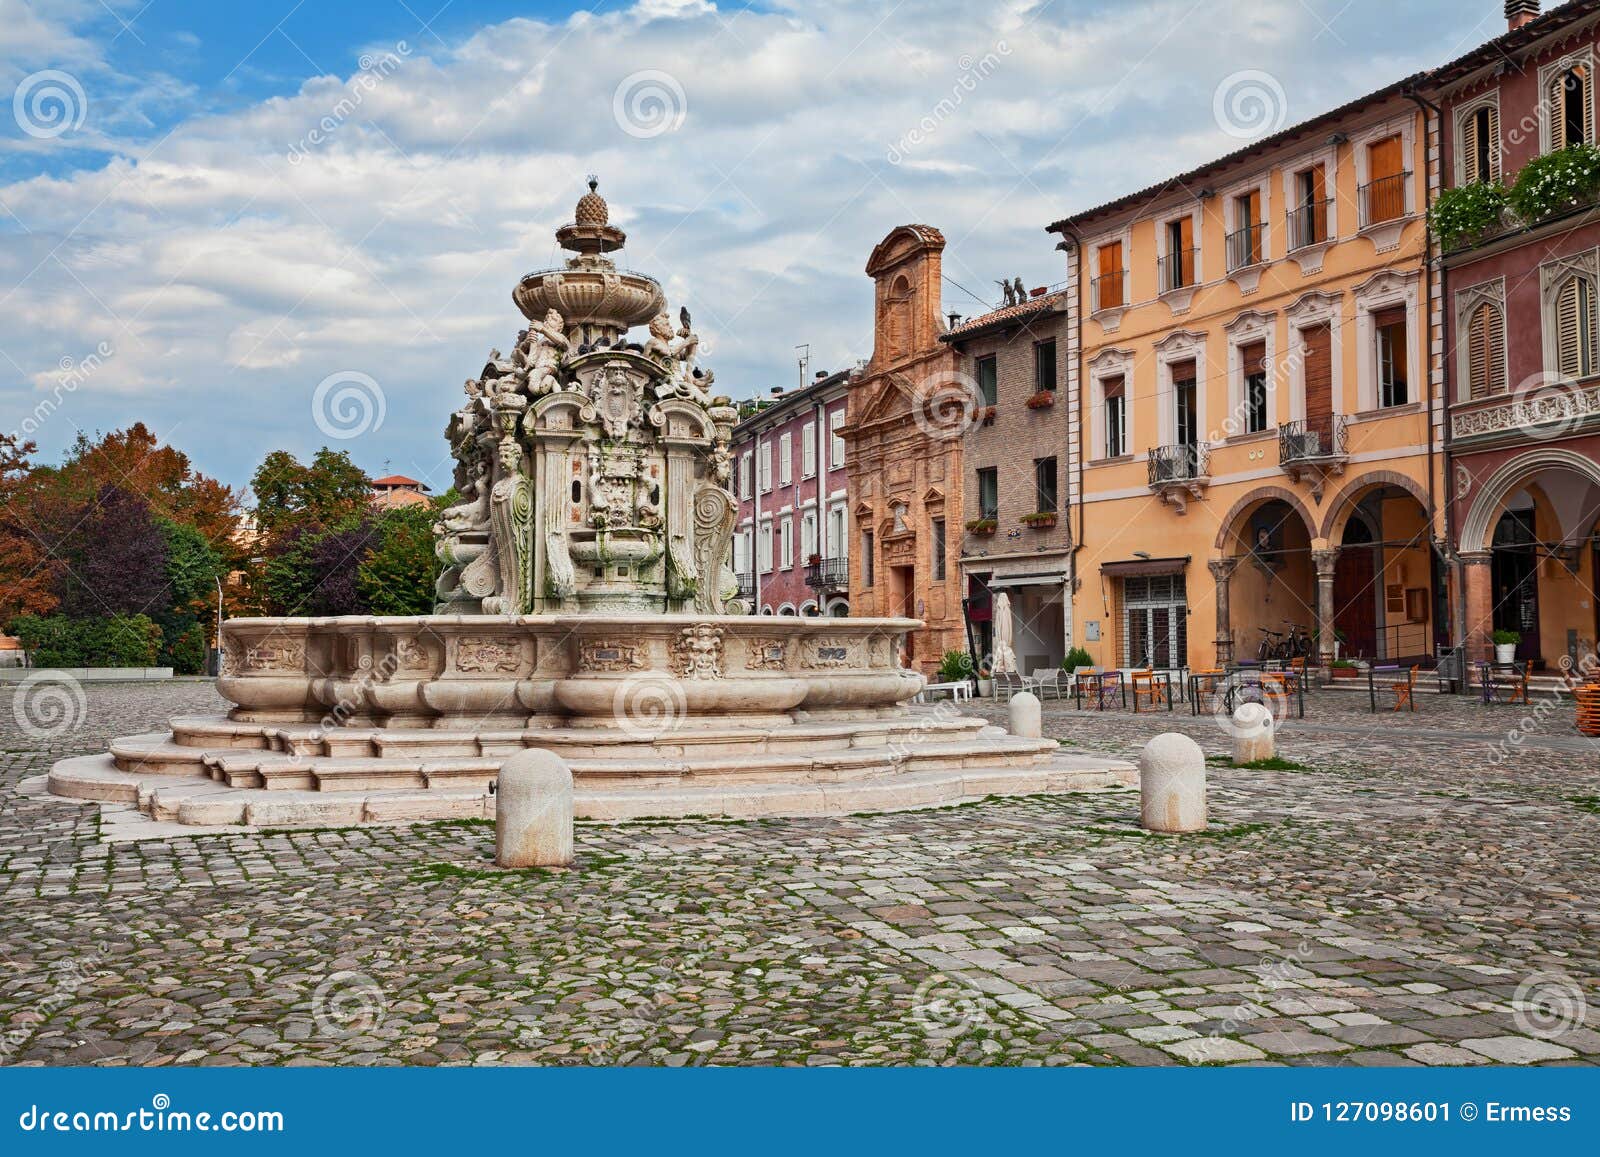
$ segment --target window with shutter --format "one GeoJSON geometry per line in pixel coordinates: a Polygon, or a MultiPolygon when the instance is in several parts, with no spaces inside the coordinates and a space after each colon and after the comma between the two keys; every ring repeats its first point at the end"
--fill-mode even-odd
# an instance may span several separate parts
{"type": "Polygon", "coordinates": [[[1564,378],[1574,379],[1589,376],[1594,373],[1598,360],[1596,345],[1595,289],[1587,278],[1574,276],[1564,284],[1557,295],[1555,320],[1557,357],[1556,371],[1564,378]]]}
{"type": "Polygon", "coordinates": [[[1472,113],[1465,120],[1462,126],[1462,157],[1463,161],[1461,179],[1465,184],[1476,183],[1484,179],[1479,163],[1479,153],[1481,138],[1478,113],[1472,113]]]}
{"type": "Polygon", "coordinates": [[[1557,150],[1594,140],[1592,75],[1588,65],[1581,64],[1558,74],[1551,80],[1548,94],[1551,148],[1557,150]]]}
{"type": "Polygon", "coordinates": [[[1126,413],[1125,380],[1122,375],[1102,380],[1105,416],[1105,456],[1116,457],[1126,453],[1126,413]]]}
{"type": "Polygon", "coordinates": [[[1469,397],[1475,399],[1502,392],[1504,388],[1504,328],[1502,315],[1494,305],[1484,302],[1474,310],[1469,323],[1467,338],[1468,384],[1469,397]]]}
{"type": "Polygon", "coordinates": [[[1482,179],[1491,181],[1498,180],[1501,176],[1501,155],[1499,117],[1498,107],[1490,105],[1478,111],[1481,121],[1479,137],[1480,168],[1485,175],[1482,179]]]}
{"type": "Polygon", "coordinates": [[[1249,433],[1264,432],[1268,424],[1267,385],[1265,343],[1258,341],[1240,347],[1241,370],[1244,384],[1245,429],[1249,433]]]}

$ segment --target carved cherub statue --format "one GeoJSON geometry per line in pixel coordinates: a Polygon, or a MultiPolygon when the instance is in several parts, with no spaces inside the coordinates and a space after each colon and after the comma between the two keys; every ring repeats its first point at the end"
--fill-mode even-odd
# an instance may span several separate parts
{"type": "Polygon", "coordinates": [[[458,487],[466,501],[448,508],[442,512],[436,525],[436,534],[456,534],[487,529],[490,520],[489,487],[485,485],[488,469],[488,463],[480,458],[471,463],[470,478],[458,487]]]}
{"type": "Polygon", "coordinates": [[[557,371],[569,347],[564,320],[559,312],[553,308],[548,310],[544,320],[531,324],[527,331],[526,346],[523,352],[525,389],[531,396],[538,397],[561,388],[557,371]]]}
{"type": "Polygon", "coordinates": [[[644,354],[663,362],[669,362],[674,356],[672,345],[673,327],[668,313],[664,309],[649,321],[649,337],[644,346],[644,354]]]}

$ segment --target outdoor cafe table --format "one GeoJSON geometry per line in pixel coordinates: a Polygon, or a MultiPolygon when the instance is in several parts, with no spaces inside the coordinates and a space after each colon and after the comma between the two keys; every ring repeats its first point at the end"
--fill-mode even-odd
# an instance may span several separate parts
{"type": "Polygon", "coordinates": [[[1090,696],[1095,709],[1103,711],[1108,700],[1115,696],[1122,707],[1126,707],[1126,687],[1121,670],[1109,670],[1089,673],[1080,671],[1075,674],[1074,686],[1075,706],[1081,710],[1086,693],[1090,696]]]}

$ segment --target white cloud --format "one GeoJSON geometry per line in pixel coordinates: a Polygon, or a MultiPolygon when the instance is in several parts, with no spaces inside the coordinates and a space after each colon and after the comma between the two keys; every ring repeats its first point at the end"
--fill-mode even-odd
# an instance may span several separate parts
{"type": "MultiPolygon", "coordinates": [[[[523,272],[560,262],[552,237],[594,170],[631,242],[624,261],[663,277],[674,305],[688,304],[714,353],[719,385],[742,395],[794,380],[793,346],[810,342],[814,368],[836,369],[870,353],[871,289],[861,271],[870,248],[896,223],[924,220],[947,234],[946,273],[983,296],[1001,274],[1044,284],[1064,275],[1043,225],[1056,217],[1238,146],[1210,123],[1211,90],[1230,70],[1258,67],[1280,78],[1299,119],[1461,48],[1442,31],[1457,5],[1428,0],[1407,7],[1409,42],[1393,4],[1266,0],[1247,6],[1156,0],[1140,3],[906,3],[895,8],[838,1],[725,12],[699,0],[645,0],[630,10],[551,23],[513,18],[446,47],[420,30],[403,45],[367,45],[365,72],[308,78],[297,91],[223,115],[196,115],[169,134],[148,132],[142,111],[191,96],[181,79],[136,77],[116,116],[90,122],[111,159],[65,175],[38,174],[0,187],[0,422],[8,430],[60,359],[110,340],[118,353],[62,410],[72,424],[104,428],[145,416],[180,423],[201,466],[242,482],[263,453],[282,444],[302,454],[322,441],[308,409],[314,383],[337,369],[369,372],[386,390],[389,416],[380,434],[349,446],[360,460],[423,474],[443,456],[437,429],[491,344],[506,349],[520,325],[509,292],[523,272]],[[683,89],[682,125],[658,136],[629,135],[612,115],[618,83],[638,72],[667,72],[683,89]],[[929,116],[937,124],[894,165],[889,152],[929,116]]],[[[8,67],[104,69],[97,46],[75,33],[91,4],[42,7],[0,0],[8,67]]],[[[40,432],[47,451],[71,439],[70,424],[40,432]]],[[[946,300],[963,313],[980,307],[952,285],[946,300]]]]}

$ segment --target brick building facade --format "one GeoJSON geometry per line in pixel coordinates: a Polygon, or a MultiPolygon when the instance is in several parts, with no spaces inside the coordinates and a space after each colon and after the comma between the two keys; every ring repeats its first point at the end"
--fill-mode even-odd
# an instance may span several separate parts
{"type": "Polygon", "coordinates": [[[993,651],[993,593],[1004,590],[1010,601],[1015,658],[1022,671],[1058,666],[1072,644],[1071,586],[1072,540],[1069,481],[1074,418],[1068,387],[1075,366],[1070,354],[1075,302],[1071,292],[1037,293],[1031,299],[958,323],[942,339],[954,349],[977,397],[978,410],[963,436],[963,504],[966,514],[959,536],[967,611],[979,655],[993,651]]]}
{"type": "Polygon", "coordinates": [[[848,581],[849,525],[843,431],[849,373],[820,374],[804,388],[785,393],[739,423],[732,438],[739,512],[734,542],[734,569],[755,614],[841,617],[849,613],[848,581]]]}
{"type": "Polygon", "coordinates": [[[850,381],[844,436],[850,508],[855,537],[850,556],[851,613],[864,616],[905,616],[922,620],[925,626],[907,636],[906,665],[931,676],[946,650],[966,650],[957,528],[963,523],[961,418],[942,406],[953,394],[963,397],[955,352],[939,340],[945,328],[941,314],[941,257],[945,242],[938,230],[922,224],[894,228],[872,252],[865,271],[875,282],[874,349],[867,366],[850,381]]]}

